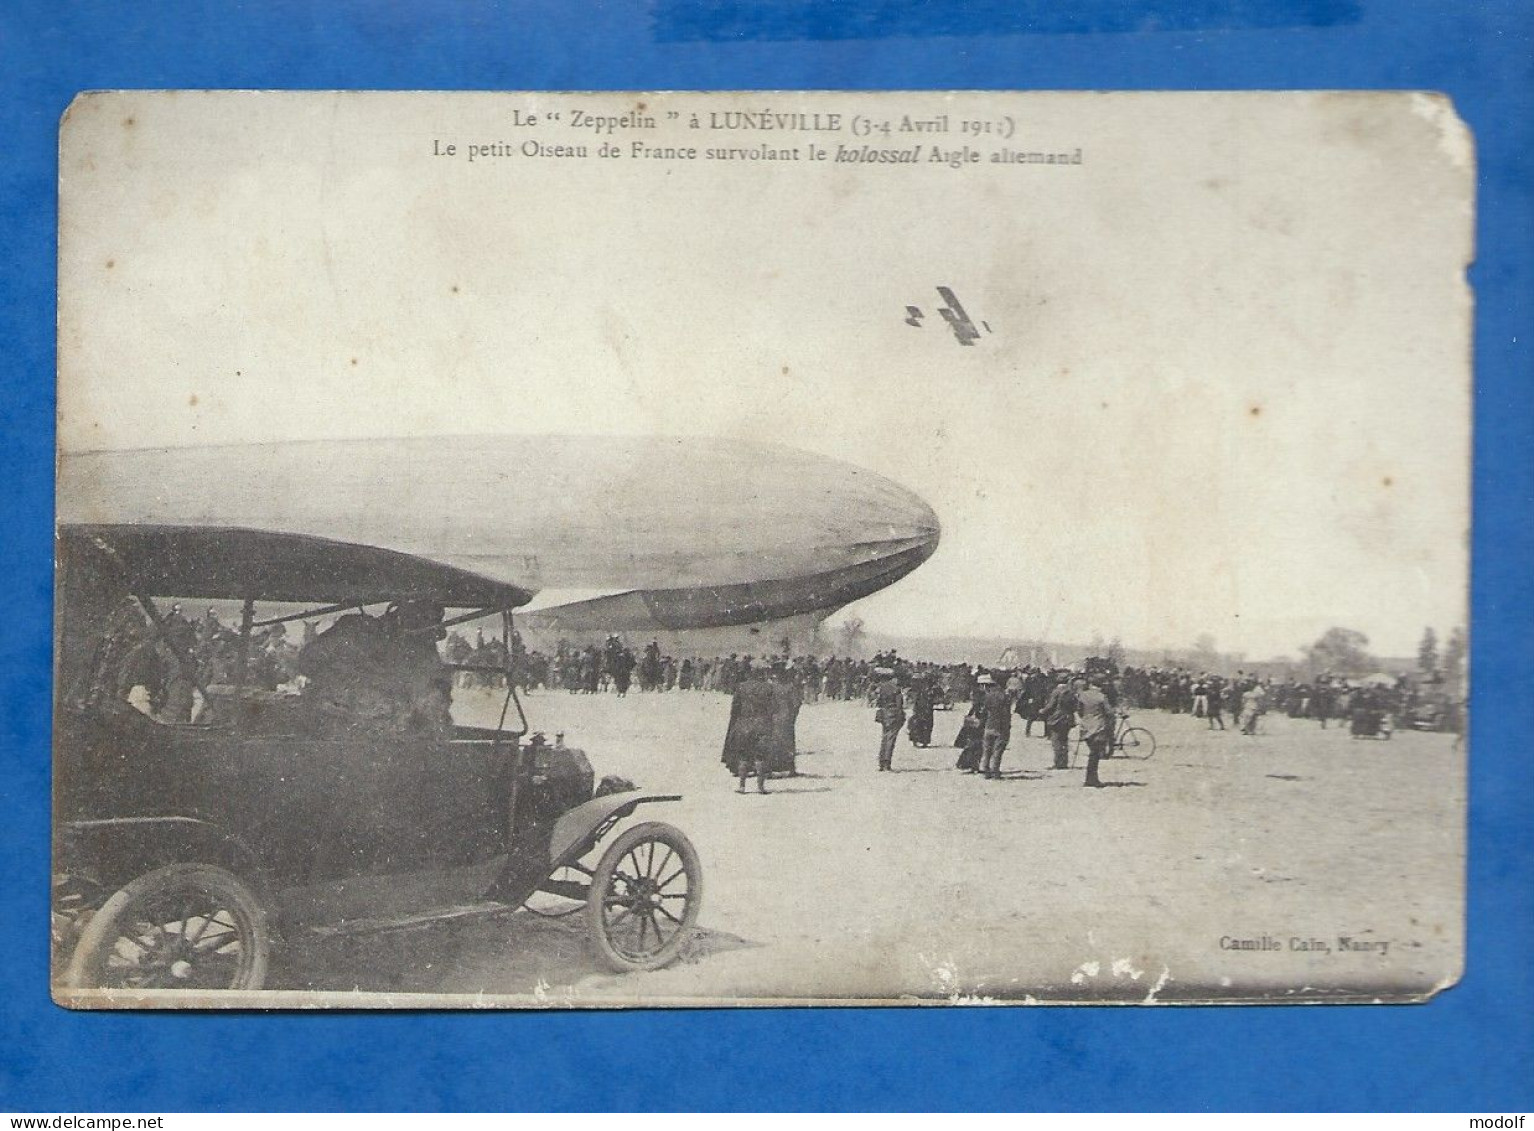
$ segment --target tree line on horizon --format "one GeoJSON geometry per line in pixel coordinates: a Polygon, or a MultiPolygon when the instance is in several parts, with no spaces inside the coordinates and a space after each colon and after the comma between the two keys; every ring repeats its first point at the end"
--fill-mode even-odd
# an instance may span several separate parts
{"type": "MultiPolygon", "coordinates": [[[[1121,664],[1155,662],[1131,656],[1133,652],[1164,657],[1162,662],[1176,662],[1212,671],[1237,664],[1248,664],[1253,669],[1284,669],[1311,678],[1324,672],[1346,677],[1360,677],[1391,669],[1389,674],[1400,674],[1401,658],[1380,658],[1370,650],[1370,639],[1364,632],[1336,625],[1326,630],[1313,643],[1299,646],[1300,659],[1278,658],[1267,661],[1248,661],[1243,653],[1221,653],[1212,634],[1201,634],[1186,651],[1127,649],[1118,636],[1106,641],[1098,635],[1086,646],[1070,646],[1121,664]]],[[[1442,641],[1433,626],[1426,626],[1417,649],[1415,676],[1422,681],[1464,686],[1468,672],[1468,640],[1465,626],[1454,626],[1442,641]]],[[[838,624],[833,642],[840,654],[856,657],[867,651],[870,637],[865,620],[853,614],[838,624]]],[[[1035,647],[1051,647],[1041,642],[1033,642],[1035,647]]]]}

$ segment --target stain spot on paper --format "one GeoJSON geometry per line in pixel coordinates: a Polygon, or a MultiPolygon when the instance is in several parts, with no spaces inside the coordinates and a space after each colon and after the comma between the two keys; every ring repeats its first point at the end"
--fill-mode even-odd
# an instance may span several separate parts
{"type": "Polygon", "coordinates": [[[1077,985],[1084,984],[1088,978],[1095,978],[1101,970],[1101,964],[1093,959],[1080,964],[1070,976],[1071,983],[1077,985]]]}

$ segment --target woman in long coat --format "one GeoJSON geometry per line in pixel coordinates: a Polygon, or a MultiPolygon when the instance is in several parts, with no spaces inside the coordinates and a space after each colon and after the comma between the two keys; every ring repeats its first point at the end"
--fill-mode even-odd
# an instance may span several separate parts
{"type": "Polygon", "coordinates": [[[770,745],[768,755],[769,771],[775,773],[796,774],[796,724],[802,701],[802,691],[798,683],[782,665],[774,665],[772,678],[773,686],[773,700],[770,745]]]}
{"type": "Polygon", "coordinates": [[[915,680],[912,691],[911,710],[907,725],[907,733],[913,745],[924,748],[930,745],[934,720],[933,690],[930,680],[924,675],[915,680]]]}
{"type": "Polygon", "coordinates": [[[986,709],[984,698],[977,695],[972,703],[955,740],[955,746],[960,748],[961,752],[956,764],[956,768],[969,773],[980,772],[986,709]]]}
{"type": "Polygon", "coordinates": [[[721,760],[739,783],[738,791],[744,793],[747,777],[754,772],[757,779],[758,791],[764,793],[773,742],[774,707],[776,698],[774,686],[761,671],[747,671],[736,685],[721,760]]]}

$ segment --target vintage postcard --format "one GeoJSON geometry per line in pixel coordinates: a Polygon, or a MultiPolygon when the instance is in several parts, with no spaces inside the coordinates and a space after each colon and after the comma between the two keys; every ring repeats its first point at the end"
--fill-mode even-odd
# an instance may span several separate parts
{"type": "Polygon", "coordinates": [[[393,93],[128,91],[81,94],[60,125],[53,996],[78,1007],[333,1007],[1418,1001],[1454,984],[1463,969],[1474,146],[1448,100],[1430,93],[393,93]]]}

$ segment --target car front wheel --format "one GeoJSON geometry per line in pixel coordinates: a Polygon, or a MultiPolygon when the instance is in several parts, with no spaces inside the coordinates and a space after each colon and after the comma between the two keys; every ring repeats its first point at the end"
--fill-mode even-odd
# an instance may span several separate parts
{"type": "Polygon", "coordinates": [[[586,910],[588,926],[601,959],[615,971],[654,970],[674,961],[692,933],[698,915],[702,893],[701,865],[694,846],[681,831],[665,823],[649,822],[626,829],[606,850],[593,875],[586,910]]]}

